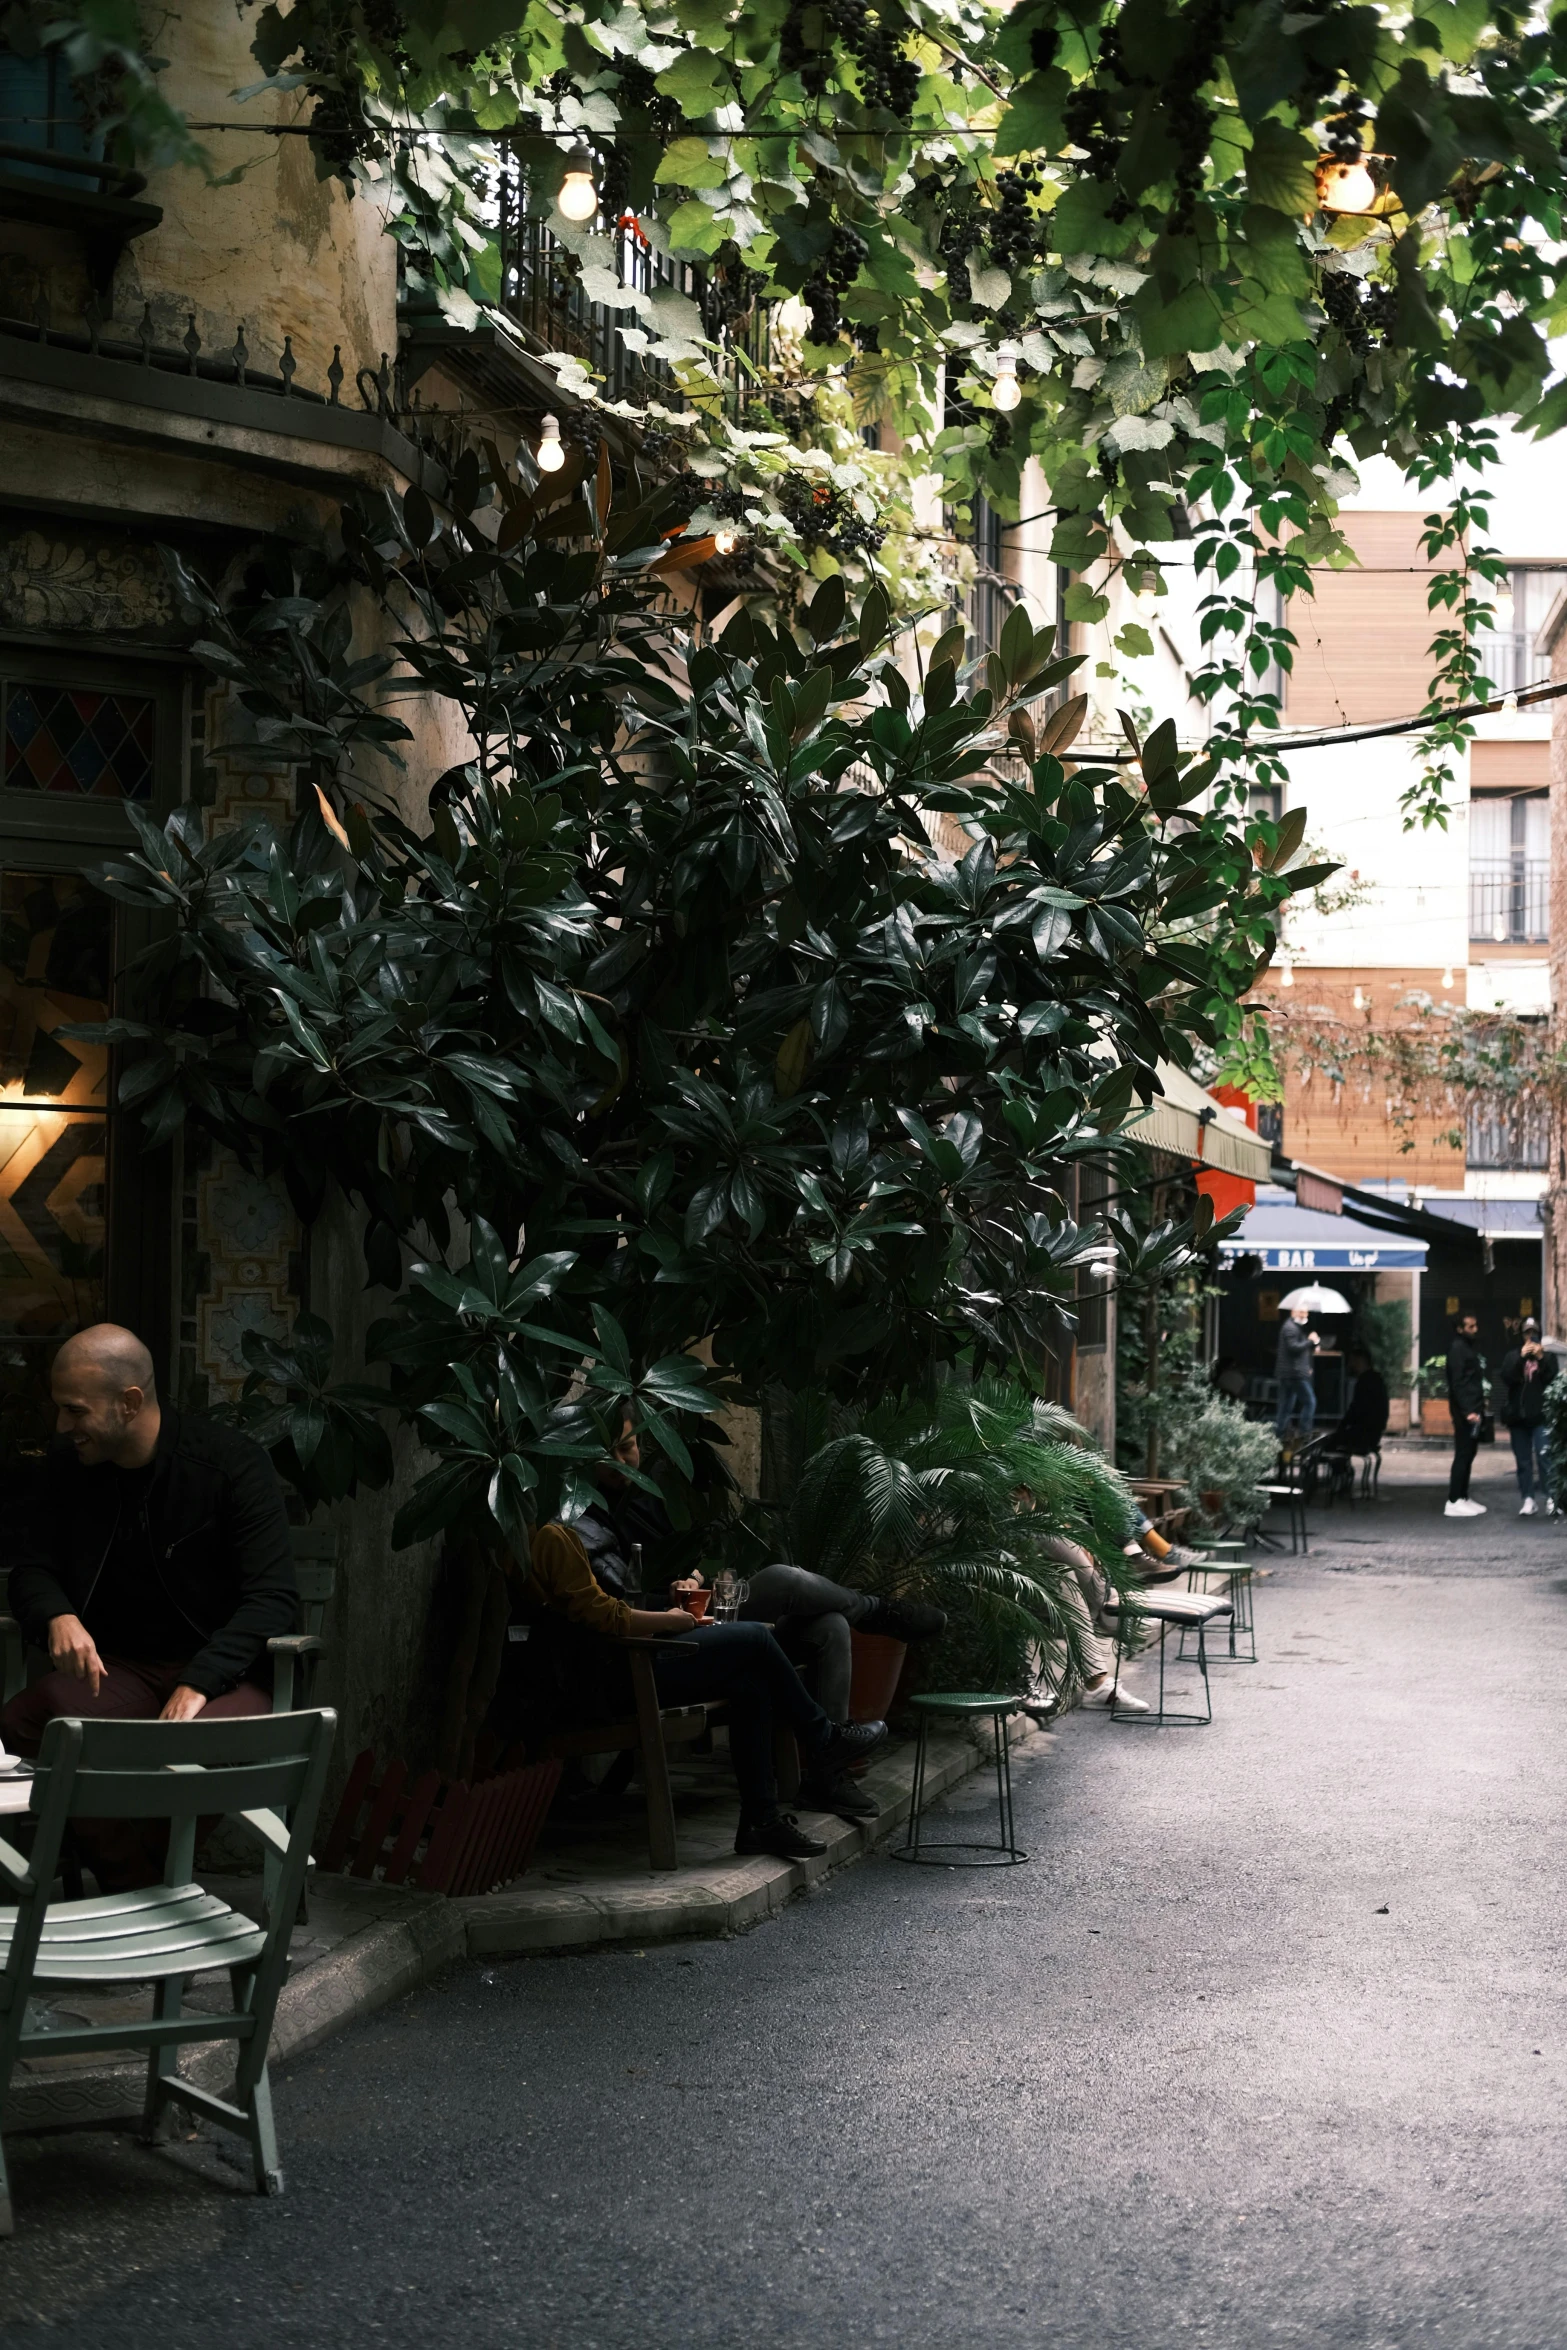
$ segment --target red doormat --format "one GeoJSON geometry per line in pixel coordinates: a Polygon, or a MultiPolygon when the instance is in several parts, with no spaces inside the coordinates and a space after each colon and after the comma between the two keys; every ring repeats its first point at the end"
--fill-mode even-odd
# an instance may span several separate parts
{"type": "Polygon", "coordinates": [[[379,1774],[373,1749],[355,1758],[338,1812],[317,1861],[319,1869],[397,1885],[402,1883],[455,1897],[491,1892],[524,1872],[555,1793],[563,1765],[556,1759],[542,1761],[468,1785],[429,1770],[409,1784],[406,1763],[394,1757],[379,1774]]]}

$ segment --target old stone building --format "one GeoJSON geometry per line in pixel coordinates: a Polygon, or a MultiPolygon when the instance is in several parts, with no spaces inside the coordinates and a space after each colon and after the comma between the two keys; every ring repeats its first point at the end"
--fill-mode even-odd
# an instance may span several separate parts
{"type": "MultiPolygon", "coordinates": [[[[306,1299],[342,1328],[365,1311],[353,1249],[302,1234],[282,1189],[194,1140],[151,1152],[112,1104],[109,1055],[58,1034],[124,996],[119,974],[145,938],[136,919],[85,884],[83,873],[132,840],[131,809],[159,818],[179,801],[197,801],[211,827],[293,812],[290,770],[258,745],[245,715],[190,657],[164,549],[220,583],[269,532],[324,532],[346,488],[437,487],[438,470],[391,414],[383,355],[396,352],[396,252],[376,212],[318,178],[304,138],[266,135],[292,101],[259,101],[253,130],[212,134],[215,167],[248,166],[235,185],[211,186],[189,168],[142,178],[93,160],[91,133],[70,120],[71,88],[45,64],[0,56],[0,63],[0,850],[0,1355],[7,1440],[38,1427],[51,1351],[69,1329],[106,1314],[144,1332],[175,1402],[200,1408],[238,1394],[245,1329],[283,1326],[306,1299]]],[[[411,1700],[433,1559],[389,1550],[389,1496],[360,1501],[340,1589],[327,1694],[343,1709],[350,1752],[411,1700]]],[[[255,78],[247,21],[214,3],[183,15],[168,94],[197,121],[235,119],[234,88],[255,78]]]]}

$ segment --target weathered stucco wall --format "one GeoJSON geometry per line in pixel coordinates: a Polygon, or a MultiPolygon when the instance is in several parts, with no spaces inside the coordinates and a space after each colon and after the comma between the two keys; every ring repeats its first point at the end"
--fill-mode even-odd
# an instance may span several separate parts
{"type": "Polygon", "coordinates": [[[345,402],[358,406],[354,375],[395,349],[396,252],[373,202],[349,199],[339,182],[318,180],[308,139],[295,135],[268,136],[261,125],[301,123],[310,110],[302,92],[239,102],[231,94],[260,78],[250,47],[256,17],[224,0],[197,0],[178,19],[165,92],[195,122],[252,122],[257,129],[201,133],[219,175],[244,163],[244,176],[232,186],[213,186],[185,166],[152,174],[145,199],[164,208],[162,226],[129,246],[117,272],[115,316],[133,321],[150,299],[161,339],[178,340],[191,313],[208,349],[229,348],[241,321],[256,370],[275,370],[286,334],[292,337],[300,384],[324,391],[334,346],[341,346],[345,402]]]}

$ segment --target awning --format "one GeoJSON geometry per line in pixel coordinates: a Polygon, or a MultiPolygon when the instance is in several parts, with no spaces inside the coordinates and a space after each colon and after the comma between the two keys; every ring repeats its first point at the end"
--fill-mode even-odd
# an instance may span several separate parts
{"type": "Polygon", "coordinates": [[[1427,1242],[1404,1234],[1393,1235],[1350,1216],[1300,1208],[1288,1194],[1274,1188],[1249,1211],[1236,1234],[1220,1242],[1219,1257],[1226,1262],[1254,1255],[1269,1272],[1380,1271],[1394,1269],[1423,1269],[1427,1259],[1427,1242]]]}
{"type": "Polygon", "coordinates": [[[1160,1062],[1157,1074],[1165,1092],[1152,1104],[1131,1114],[1122,1130],[1138,1142],[1195,1163],[1206,1164],[1253,1183],[1268,1181],[1272,1163],[1271,1147],[1248,1128],[1240,1113],[1217,1102],[1196,1081],[1173,1065],[1160,1062]]]}

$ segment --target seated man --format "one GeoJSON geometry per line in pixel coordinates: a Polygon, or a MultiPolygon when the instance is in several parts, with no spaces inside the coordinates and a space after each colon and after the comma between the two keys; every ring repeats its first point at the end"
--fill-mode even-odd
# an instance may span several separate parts
{"type": "MultiPolygon", "coordinates": [[[[181,1720],[268,1712],[266,1641],[295,1629],[297,1594],[283,1495],[265,1453],[239,1432],[159,1406],[149,1351],[130,1330],[100,1323],[65,1341],[51,1376],[58,1434],[41,1468],[13,1555],[8,1598],[28,1643],[46,1650],[53,1669],[18,1695],[0,1716],[0,1737],[14,1751],[36,1755],[46,1723],[57,1716],[181,1720]]],[[[87,1855],[105,1891],[156,1881],[158,1871],[130,1832],[102,1823],[87,1855]]]]}
{"type": "Polygon", "coordinates": [[[1365,1456],[1378,1451],[1388,1424],[1390,1407],[1387,1386],[1362,1347],[1350,1348],[1347,1366],[1355,1381],[1344,1418],[1335,1434],[1332,1450],[1352,1456],[1365,1456]]]}
{"type": "MultiPolygon", "coordinates": [[[[809,1783],[832,1780],[848,1762],[873,1751],[887,1736],[885,1723],[839,1724],[817,1704],[765,1624],[697,1624],[684,1608],[636,1609],[604,1589],[596,1579],[577,1529],[554,1521],[533,1531],[529,1569],[522,1586],[522,1607],[564,1619],[586,1631],[618,1637],[681,1638],[682,1643],[653,1658],[659,1700],[670,1707],[719,1700],[731,1704],[730,1755],[741,1798],[736,1853],[770,1853],[787,1858],[815,1856],[827,1849],[780,1809],[773,1765],[772,1730],[779,1715],[795,1733],[809,1783]]],[[[629,1690],[619,1702],[629,1710],[629,1690]]]]}

